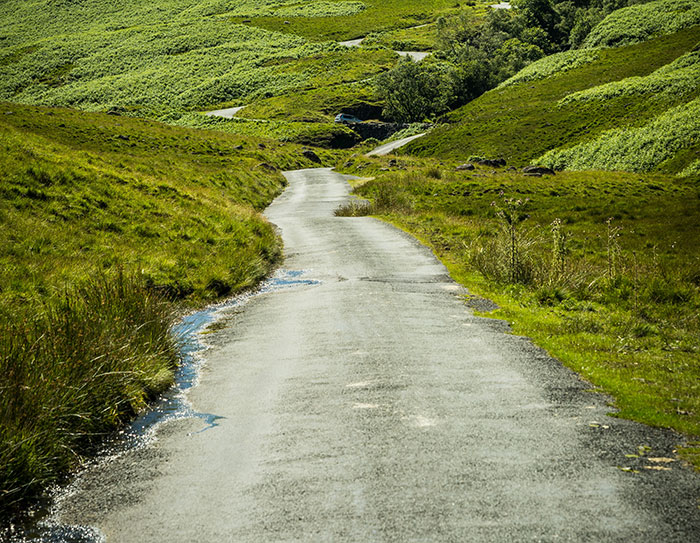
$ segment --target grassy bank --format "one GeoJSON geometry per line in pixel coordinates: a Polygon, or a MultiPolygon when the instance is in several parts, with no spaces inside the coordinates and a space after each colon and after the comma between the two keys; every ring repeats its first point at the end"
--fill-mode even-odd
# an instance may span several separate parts
{"type": "Polygon", "coordinates": [[[270,272],[281,256],[281,248],[272,226],[258,213],[283,189],[284,179],[278,170],[312,166],[299,147],[273,141],[186,129],[117,116],[1,103],[0,108],[0,219],[3,225],[0,235],[0,436],[0,508],[32,496],[76,465],[91,445],[143,408],[147,400],[170,384],[177,359],[176,344],[168,333],[176,304],[198,304],[248,288],[270,272]]]}
{"type": "Polygon", "coordinates": [[[104,274],[95,279],[87,280],[42,303],[14,307],[3,304],[0,308],[0,428],[0,508],[9,515],[13,506],[40,493],[46,486],[57,481],[81,461],[82,456],[110,432],[145,408],[149,399],[172,384],[178,357],[176,341],[170,334],[170,325],[174,314],[172,304],[145,285],[140,277],[121,274],[104,274]]]}
{"type": "Polygon", "coordinates": [[[489,315],[512,322],[515,333],[526,335],[613,398],[621,417],[682,432],[696,445],[683,453],[699,467],[697,439],[700,435],[700,351],[697,339],[700,332],[700,262],[697,251],[700,234],[700,179],[679,180],[668,176],[597,172],[564,172],[555,176],[529,177],[517,172],[478,167],[473,171],[456,172],[452,167],[408,157],[389,167],[388,159],[355,158],[350,172],[378,177],[356,188],[357,194],[372,201],[370,206],[356,206],[345,211],[350,214],[376,214],[424,240],[447,265],[453,276],[473,292],[497,301],[501,309],[489,315]],[[381,172],[381,167],[396,171],[381,172]]]}

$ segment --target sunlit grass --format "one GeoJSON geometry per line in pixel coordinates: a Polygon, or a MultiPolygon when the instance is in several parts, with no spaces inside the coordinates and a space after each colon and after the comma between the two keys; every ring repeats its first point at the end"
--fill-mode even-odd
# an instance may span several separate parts
{"type": "Polygon", "coordinates": [[[4,508],[41,490],[77,464],[88,446],[96,443],[112,430],[145,407],[149,399],[172,384],[174,368],[177,362],[177,345],[170,333],[173,307],[165,299],[146,287],[142,278],[118,272],[94,277],[45,299],[40,303],[18,303],[0,306],[0,459],[0,503],[4,508]]]}
{"type": "MultiPolygon", "coordinates": [[[[540,60],[527,67],[508,82],[444,117],[445,124],[437,127],[427,136],[409,144],[402,152],[464,161],[471,155],[506,159],[509,165],[521,166],[537,160],[547,152],[568,154],[576,144],[587,150],[608,130],[623,130],[628,142],[635,143],[635,130],[641,130],[652,145],[666,137],[672,144],[663,152],[654,154],[639,148],[626,152],[607,136],[601,141],[600,154],[590,152],[576,164],[575,169],[590,169],[604,167],[608,169],[658,170],[679,173],[697,159],[698,146],[691,129],[690,137],[681,134],[669,136],[671,126],[666,121],[676,113],[692,107],[699,93],[697,86],[684,83],[685,78],[677,78],[679,92],[642,92],[658,80],[670,87],[673,83],[664,74],[684,75],[690,69],[674,70],[686,62],[678,57],[695,58],[686,54],[695,49],[700,39],[700,26],[695,26],[670,35],[666,35],[638,44],[617,48],[567,52],[540,60]],[[576,100],[567,96],[593,96],[614,90],[605,100],[576,100]],[[625,164],[615,164],[615,157],[625,160],[625,164]]],[[[558,166],[569,167],[560,160],[558,166]]]]}

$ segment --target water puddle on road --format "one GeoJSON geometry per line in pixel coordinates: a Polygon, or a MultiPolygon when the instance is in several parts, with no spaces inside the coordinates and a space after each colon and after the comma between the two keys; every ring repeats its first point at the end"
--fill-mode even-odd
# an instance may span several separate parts
{"type": "MultiPolygon", "coordinates": [[[[157,427],[164,422],[188,418],[201,418],[206,425],[197,434],[217,427],[223,418],[217,415],[196,411],[187,399],[187,391],[197,385],[207,347],[205,332],[224,317],[227,310],[243,306],[257,296],[289,289],[320,284],[321,281],[306,277],[307,271],[281,269],[255,290],[229,299],[223,302],[186,315],[173,327],[173,333],[180,341],[181,362],[176,373],[174,386],[165,393],[144,413],[128,426],[106,441],[97,457],[86,465],[86,469],[90,469],[138,448],[148,446],[155,438],[157,427]]],[[[54,490],[52,498],[28,511],[25,519],[7,527],[0,526],[0,541],[11,543],[103,543],[106,539],[97,529],[87,526],[73,526],[61,524],[56,520],[56,503],[70,499],[74,483],[54,490]]]]}

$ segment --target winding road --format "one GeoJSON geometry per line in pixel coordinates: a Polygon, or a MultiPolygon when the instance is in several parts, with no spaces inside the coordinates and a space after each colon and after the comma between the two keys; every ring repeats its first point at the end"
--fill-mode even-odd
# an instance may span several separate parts
{"type": "Polygon", "coordinates": [[[464,301],[463,292],[429,250],[405,233],[373,218],[336,218],[332,212],[349,198],[347,179],[327,168],[286,172],[290,187],[266,211],[267,218],[280,227],[286,250],[285,267],[309,280],[294,287],[258,296],[241,308],[232,308],[212,334],[199,384],[188,395],[197,411],[219,415],[218,425],[210,428],[199,417],[162,423],[154,443],[86,472],[59,508],[62,522],[96,526],[110,543],[322,541],[345,542],[407,542],[601,541],[689,542],[700,534],[700,478],[672,459],[678,436],[607,416],[606,398],[588,391],[591,387],[522,337],[510,335],[504,322],[475,316],[464,301]],[[634,458],[640,447],[648,447],[645,457],[634,458]]]}

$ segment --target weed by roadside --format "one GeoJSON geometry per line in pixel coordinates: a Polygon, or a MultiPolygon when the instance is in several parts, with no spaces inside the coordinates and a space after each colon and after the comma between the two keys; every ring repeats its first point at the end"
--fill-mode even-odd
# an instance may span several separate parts
{"type": "Polygon", "coordinates": [[[61,292],[37,305],[0,306],[0,464],[0,508],[4,510],[51,484],[79,462],[85,450],[144,408],[149,399],[171,385],[177,358],[177,343],[170,333],[170,325],[173,319],[173,305],[147,287],[142,277],[120,273],[113,275],[101,275],[61,292]]]}

